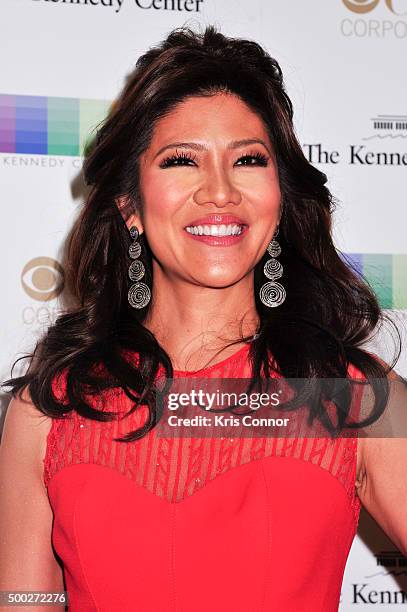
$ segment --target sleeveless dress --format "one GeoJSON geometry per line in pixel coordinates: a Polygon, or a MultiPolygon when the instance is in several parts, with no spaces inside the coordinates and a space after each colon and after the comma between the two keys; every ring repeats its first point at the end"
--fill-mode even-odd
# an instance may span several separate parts
{"type": "MultiPolygon", "coordinates": [[[[70,612],[337,612],[345,566],[358,523],[360,503],[355,490],[357,437],[323,438],[277,437],[227,438],[166,438],[157,436],[154,429],[141,439],[127,443],[112,440],[141,426],[147,419],[147,407],[142,406],[126,419],[103,422],[86,419],[71,411],[66,418],[54,418],[48,435],[44,464],[44,481],[54,515],[52,542],[63,563],[70,612]]],[[[194,372],[174,371],[174,377],[250,378],[248,352],[250,344],[246,344],[233,355],[210,367],[194,372]]],[[[123,395],[117,394],[114,403],[118,411],[128,411],[132,403],[123,395]]],[[[359,371],[351,365],[349,374],[356,378],[359,371]]],[[[56,393],[64,391],[59,381],[55,386],[56,393]]]]}

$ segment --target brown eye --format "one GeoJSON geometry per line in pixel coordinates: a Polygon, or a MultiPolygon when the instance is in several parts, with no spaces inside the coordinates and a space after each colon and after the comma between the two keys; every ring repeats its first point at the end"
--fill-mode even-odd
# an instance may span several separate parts
{"type": "Polygon", "coordinates": [[[184,152],[178,152],[166,158],[160,163],[160,167],[163,168],[174,166],[190,165],[189,161],[190,162],[194,162],[195,156],[190,153],[184,152]]]}
{"type": "Polygon", "coordinates": [[[267,166],[269,158],[265,155],[259,152],[255,152],[255,153],[248,154],[239,158],[238,161],[242,160],[246,160],[244,161],[248,163],[240,164],[238,165],[252,166],[256,166],[258,165],[263,166],[267,166]]]}

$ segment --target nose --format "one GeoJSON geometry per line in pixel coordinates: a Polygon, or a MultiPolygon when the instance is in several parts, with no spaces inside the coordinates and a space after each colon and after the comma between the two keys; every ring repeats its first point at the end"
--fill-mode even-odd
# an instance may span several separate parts
{"type": "Polygon", "coordinates": [[[233,182],[227,171],[221,164],[215,165],[206,172],[202,182],[199,187],[195,192],[193,198],[196,203],[200,205],[210,204],[214,204],[219,208],[223,208],[231,204],[238,205],[241,201],[241,194],[239,190],[233,182]]]}

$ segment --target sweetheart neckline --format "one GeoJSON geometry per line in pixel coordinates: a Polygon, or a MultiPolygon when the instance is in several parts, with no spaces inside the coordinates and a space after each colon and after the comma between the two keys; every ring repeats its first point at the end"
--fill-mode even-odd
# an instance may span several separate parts
{"type": "Polygon", "coordinates": [[[296,461],[305,466],[309,466],[318,470],[316,473],[323,473],[327,475],[331,482],[334,480],[340,488],[348,503],[349,509],[352,515],[356,530],[358,522],[358,497],[355,489],[353,499],[349,494],[346,488],[337,477],[328,470],[317,464],[309,462],[297,457],[278,455],[269,455],[269,456],[253,459],[245,463],[232,467],[210,479],[201,487],[194,490],[194,492],[177,501],[169,501],[166,497],[162,497],[151,491],[143,485],[139,485],[135,481],[118,470],[111,467],[92,462],[86,462],[74,463],[64,466],[51,476],[47,488],[50,489],[52,484],[59,475],[64,473],[71,468],[86,467],[92,466],[98,469],[108,470],[110,474],[117,476],[121,480],[123,479],[128,481],[137,492],[141,490],[147,493],[150,498],[154,498],[170,508],[179,506],[188,500],[198,495],[220,478],[242,468],[260,470],[264,469],[264,462],[277,459],[291,460],[296,461]]]}

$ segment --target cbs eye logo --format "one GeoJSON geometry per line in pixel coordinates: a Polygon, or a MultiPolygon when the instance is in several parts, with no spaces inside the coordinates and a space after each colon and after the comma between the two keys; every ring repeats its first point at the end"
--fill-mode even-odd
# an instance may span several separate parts
{"type": "Polygon", "coordinates": [[[59,296],[63,289],[64,285],[64,272],[62,267],[59,262],[49,257],[37,257],[31,260],[24,266],[21,276],[21,282],[24,290],[29,297],[42,302],[49,301],[59,296]]]}
{"type": "MultiPolygon", "coordinates": [[[[342,0],[344,5],[353,12],[360,14],[365,14],[370,12],[374,10],[379,4],[380,0],[342,0]]],[[[395,5],[405,2],[405,0],[384,0],[384,2],[387,7],[393,14],[398,15],[402,15],[407,13],[405,12],[403,13],[398,11],[395,6],[395,5]]]]}

